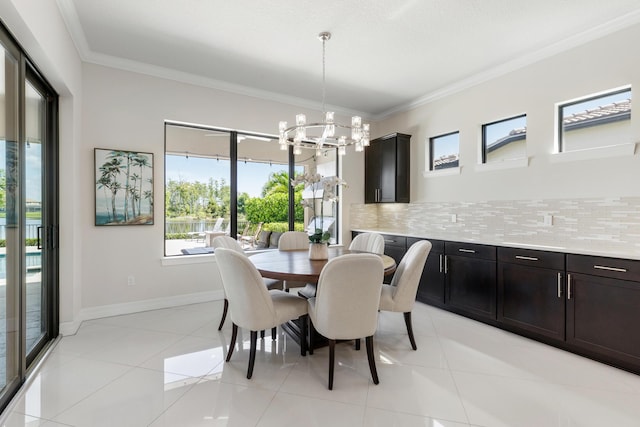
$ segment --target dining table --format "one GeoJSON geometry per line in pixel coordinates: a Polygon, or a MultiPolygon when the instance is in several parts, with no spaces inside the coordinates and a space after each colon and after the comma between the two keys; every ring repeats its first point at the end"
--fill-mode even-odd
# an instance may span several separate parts
{"type": "MultiPolygon", "coordinates": [[[[270,250],[253,254],[249,258],[263,277],[287,281],[305,283],[305,287],[299,288],[298,295],[307,299],[315,296],[316,288],[322,269],[332,259],[344,255],[354,253],[367,253],[362,251],[356,251],[340,246],[328,246],[328,260],[309,260],[309,250],[292,250],[288,251],[270,250]]],[[[300,343],[302,339],[302,328],[297,323],[297,319],[282,325],[283,329],[295,340],[300,343]]],[[[393,274],[397,267],[396,262],[392,257],[382,254],[378,254],[382,261],[385,275],[393,274]]],[[[315,348],[325,345],[324,338],[318,334],[314,334],[315,339],[313,343],[308,344],[315,348]]]]}

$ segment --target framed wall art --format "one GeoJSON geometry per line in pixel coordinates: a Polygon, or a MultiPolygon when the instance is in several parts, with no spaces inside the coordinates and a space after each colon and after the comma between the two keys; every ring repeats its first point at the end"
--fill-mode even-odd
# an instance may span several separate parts
{"type": "Polygon", "coordinates": [[[150,225],[154,224],[153,205],[153,154],[140,152],[117,150],[94,148],[95,164],[95,226],[128,225],[150,225]]]}

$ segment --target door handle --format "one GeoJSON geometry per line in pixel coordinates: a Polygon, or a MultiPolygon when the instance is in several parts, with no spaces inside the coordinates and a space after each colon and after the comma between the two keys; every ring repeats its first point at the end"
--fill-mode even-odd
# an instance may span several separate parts
{"type": "Polygon", "coordinates": [[[37,229],[37,249],[40,250],[42,249],[41,242],[41,232],[43,227],[42,226],[38,226],[37,229]]]}
{"type": "Polygon", "coordinates": [[[561,273],[557,273],[557,296],[558,298],[562,298],[562,283],[561,285],[562,279],[562,275],[561,273]]]}

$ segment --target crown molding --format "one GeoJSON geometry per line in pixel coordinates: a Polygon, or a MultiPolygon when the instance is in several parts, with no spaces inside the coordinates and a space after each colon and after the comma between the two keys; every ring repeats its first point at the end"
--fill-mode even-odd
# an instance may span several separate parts
{"type": "Polygon", "coordinates": [[[632,12],[555,43],[551,45],[494,67],[422,96],[408,103],[403,104],[371,117],[373,121],[380,121],[393,115],[413,109],[451,95],[522,68],[571,49],[601,38],[636,24],[640,22],[640,9],[632,12]]]}

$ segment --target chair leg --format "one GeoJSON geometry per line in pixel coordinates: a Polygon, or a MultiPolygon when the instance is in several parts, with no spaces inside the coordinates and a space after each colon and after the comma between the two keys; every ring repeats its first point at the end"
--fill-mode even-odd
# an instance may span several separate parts
{"type": "Polygon", "coordinates": [[[251,379],[254,367],[256,354],[257,340],[257,331],[251,331],[250,336],[251,336],[250,341],[250,355],[247,374],[247,379],[251,379]]]}
{"type": "Polygon", "coordinates": [[[358,351],[360,350],[361,346],[361,341],[358,337],[358,339],[355,339],[355,350],[358,351]]]}
{"type": "Polygon", "coordinates": [[[220,322],[218,329],[220,331],[222,328],[224,324],[226,317],[228,309],[229,304],[228,299],[225,298],[224,300],[224,304],[222,316],[220,322]]]}
{"type": "Polygon", "coordinates": [[[309,338],[308,345],[307,349],[310,355],[314,355],[315,329],[314,327],[310,317],[306,316],[308,317],[308,332],[309,338]]]}
{"type": "Polygon", "coordinates": [[[298,320],[301,327],[301,335],[300,340],[301,354],[302,356],[306,356],[307,350],[307,340],[308,316],[306,315],[302,315],[304,316],[300,316],[298,320]]]}
{"type": "Polygon", "coordinates": [[[273,327],[271,330],[272,340],[276,340],[276,337],[277,331],[276,327],[273,327]]]}
{"type": "Polygon", "coordinates": [[[335,357],[335,345],[336,341],[331,339],[329,341],[329,372],[328,385],[328,389],[331,390],[333,389],[334,365],[335,357]]]}
{"type": "Polygon", "coordinates": [[[369,365],[373,381],[376,386],[379,382],[378,375],[377,373],[373,351],[373,336],[367,336],[366,339],[366,346],[369,365]]]}
{"type": "Polygon", "coordinates": [[[417,348],[413,332],[412,325],[411,316],[411,312],[406,312],[402,314],[404,314],[404,318],[408,333],[409,338],[411,343],[411,346],[413,350],[417,350],[417,348]]]}
{"type": "Polygon", "coordinates": [[[226,362],[229,362],[233,353],[237,336],[238,328],[236,324],[232,324],[232,335],[230,345],[227,353],[226,362]]]}
{"type": "Polygon", "coordinates": [[[261,339],[264,339],[265,335],[265,331],[263,329],[262,331],[261,329],[260,334],[261,339]]]}

